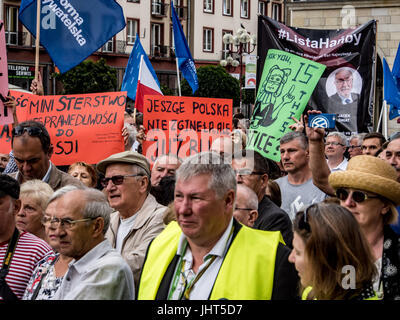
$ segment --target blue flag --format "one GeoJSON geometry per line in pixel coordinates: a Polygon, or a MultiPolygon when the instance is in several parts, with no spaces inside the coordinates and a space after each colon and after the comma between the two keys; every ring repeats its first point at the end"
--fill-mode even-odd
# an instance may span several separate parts
{"type": "Polygon", "coordinates": [[[178,61],[178,66],[181,71],[183,76],[187,81],[191,87],[193,94],[198,88],[198,82],[196,68],[191,54],[180,22],[178,18],[172,1],[171,4],[171,11],[172,17],[174,38],[175,50],[175,54],[178,61]]]}
{"type": "Polygon", "coordinates": [[[141,57],[143,54],[143,60],[146,64],[152,75],[159,87],[161,86],[158,80],[157,76],[147,55],[144,49],[141,44],[138,33],[136,35],[136,39],[131,52],[126,68],[121,87],[121,91],[127,91],[127,96],[133,100],[136,100],[136,94],[140,62],[141,57]]]}
{"type": "Polygon", "coordinates": [[[397,52],[392,69],[392,74],[394,77],[395,78],[398,90],[400,91],[400,41],[399,44],[397,52]]]}
{"type": "MultiPolygon", "coordinates": [[[[79,64],[125,27],[126,24],[121,6],[114,0],[41,0],[41,6],[40,29],[40,43],[47,51],[62,74],[79,64]]],[[[19,13],[19,18],[32,35],[36,36],[36,22],[37,0],[22,0],[19,13]]]]}
{"type": "Polygon", "coordinates": [[[384,100],[390,105],[389,118],[391,120],[395,118],[400,116],[400,92],[396,86],[396,82],[388,65],[385,58],[383,60],[384,83],[384,100]]]}

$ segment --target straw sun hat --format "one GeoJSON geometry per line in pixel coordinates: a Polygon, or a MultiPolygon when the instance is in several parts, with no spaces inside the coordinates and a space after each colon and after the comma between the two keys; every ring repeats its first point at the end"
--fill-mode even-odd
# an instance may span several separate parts
{"type": "Polygon", "coordinates": [[[359,155],[350,159],[346,170],[331,173],[329,177],[329,184],[335,189],[342,187],[356,189],[374,193],[383,197],[391,201],[396,205],[400,205],[400,184],[397,180],[397,174],[395,169],[387,162],[379,158],[367,155],[359,155]]]}

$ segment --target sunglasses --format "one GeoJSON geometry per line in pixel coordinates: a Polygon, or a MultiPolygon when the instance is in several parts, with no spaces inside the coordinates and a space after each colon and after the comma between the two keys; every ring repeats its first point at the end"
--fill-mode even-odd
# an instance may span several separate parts
{"type": "Polygon", "coordinates": [[[41,135],[43,131],[42,130],[41,128],[35,127],[26,127],[18,126],[12,129],[12,136],[20,136],[24,134],[26,131],[30,136],[34,136],[36,137],[41,135]]]}
{"type": "Polygon", "coordinates": [[[106,177],[101,179],[101,184],[104,188],[108,186],[109,181],[111,180],[114,185],[119,185],[123,184],[125,177],[130,177],[143,176],[143,174],[133,174],[131,175],[117,175],[110,177],[106,177]]]}
{"type": "Polygon", "coordinates": [[[351,199],[356,202],[359,203],[361,203],[366,200],[372,198],[379,198],[379,196],[377,196],[367,195],[365,192],[357,190],[352,192],[349,191],[344,188],[338,188],[336,191],[336,197],[342,201],[343,201],[347,200],[351,192],[351,195],[351,199]]]}
{"type": "Polygon", "coordinates": [[[300,218],[298,222],[298,226],[299,230],[306,230],[307,232],[311,232],[311,228],[309,223],[308,220],[309,212],[308,212],[311,207],[313,207],[313,205],[310,205],[303,213],[303,217],[300,218]]]}

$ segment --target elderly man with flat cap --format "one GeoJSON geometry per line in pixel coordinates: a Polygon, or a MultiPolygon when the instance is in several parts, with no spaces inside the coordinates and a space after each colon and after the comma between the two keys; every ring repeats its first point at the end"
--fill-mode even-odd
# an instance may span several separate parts
{"type": "Polygon", "coordinates": [[[101,181],[105,193],[112,208],[116,210],[111,216],[110,226],[106,234],[106,238],[110,241],[113,247],[117,249],[128,263],[133,273],[135,282],[135,287],[137,287],[140,274],[144,261],[146,251],[149,244],[164,228],[163,219],[163,215],[167,208],[157,202],[155,198],[149,193],[151,187],[150,180],[150,167],[149,163],[145,157],[137,152],[129,151],[125,151],[110,156],[97,164],[97,170],[105,176],[101,181]]]}
{"type": "Polygon", "coordinates": [[[52,252],[52,248],[43,240],[30,233],[24,232],[20,233],[16,227],[15,216],[20,209],[22,203],[19,199],[20,187],[18,182],[8,175],[0,174],[0,263],[1,267],[0,276],[0,300],[17,300],[22,298],[24,291],[35,268],[37,263],[47,255],[52,252]]]}

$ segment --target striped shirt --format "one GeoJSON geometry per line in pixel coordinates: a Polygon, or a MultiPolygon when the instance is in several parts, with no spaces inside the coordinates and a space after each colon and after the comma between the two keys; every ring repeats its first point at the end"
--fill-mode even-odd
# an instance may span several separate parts
{"type": "MultiPolygon", "coordinates": [[[[47,255],[53,253],[52,248],[43,240],[30,233],[22,232],[18,241],[17,246],[11,261],[8,274],[6,277],[6,282],[10,288],[19,299],[21,299],[32,274],[38,262],[47,255]]],[[[4,257],[7,251],[9,241],[0,243],[0,263],[3,264],[4,257]]]]}

